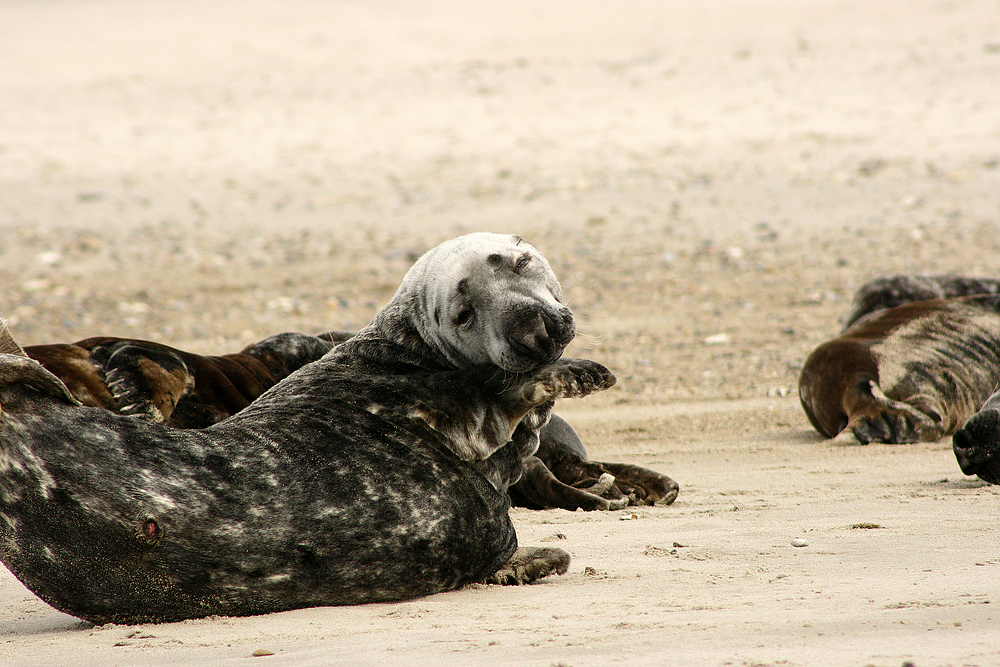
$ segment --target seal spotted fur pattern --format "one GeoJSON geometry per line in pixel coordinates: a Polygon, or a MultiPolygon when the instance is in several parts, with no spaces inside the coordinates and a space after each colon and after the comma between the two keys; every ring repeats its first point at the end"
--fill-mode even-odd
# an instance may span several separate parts
{"type": "Polygon", "coordinates": [[[59,379],[8,342],[0,366],[0,559],[26,586],[55,608],[96,623],[158,622],[214,615],[252,615],[302,607],[407,599],[494,578],[517,583],[567,569],[569,555],[560,550],[518,549],[508,512],[507,486],[518,478],[556,399],[582,396],[614,385],[614,375],[595,362],[559,358],[574,333],[573,316],[562,303],[558,283],[541,254],[516,237],[477,233],[445,243],[419,259],[393,298],[360,334],[275,384],[244,410],[206,429],[180,429],[81,405],[59,379]]]}
{"type": "MultiPolygon", "coordinates": [[[[179,428],[204,428],[235,414],[276,382],[298,368],[319,359],[337,344],[356,335],[352,332],[335,331],[315,336],[291,332],[273,335],[234,354],[202,356],[150,341],[109,337],[94,337],[72,343],[25,346],[24,352],[61,380],[81,403],[179,428]]],[[[677,483],[665,475],[634,465],[591,461],[579,436],[565,421],[556,416],[541,430],[538,451],[525,459],[525,473],[511,489],[512,503],[535,509],[600,510],[619,509],[628,505],[672,503],[679,491],[677,483]]]]}
{"type": "Polygon", "coordinates": [[[917,301],[864,315],[837,338],[816,348],[807,358],[799,379],[799,398],[813,426],[827,438],[851,428],[860,442],[902,443],[934,440],[952,433],[968,419],[1000,384],[1000,294],[917,301]]]}

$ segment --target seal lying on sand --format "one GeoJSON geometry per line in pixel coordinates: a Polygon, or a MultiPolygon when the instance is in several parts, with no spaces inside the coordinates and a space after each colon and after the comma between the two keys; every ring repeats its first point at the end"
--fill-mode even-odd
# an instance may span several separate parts
{"type": "Polygon", "coordinates": [[[860,442],[900,443],[935,440],[953,432],[969,418],[1000,384],[1000,295],[977,296],[919,301],[877,311],[861,318],[837,338],[818,347],[808,356],[799,379],[799,396],[812,425],[826,437],[833,437],[849,427],[860,442]]]}
{"type": "Polygon", "coordinates": [[[512,504],[533,509],[560,508],[570,510],[599,510],[618,509],[630,505],[667,505],[675,500],[679,492],[679,485],[669,477],[643,467],[630,464],[601,462],[590,460],[581,439],[568,423],[553,413],[549,422],[539,433],[539,445],[537,453],[524,459],[525,471],[520,480],[510,488],[512,504]]]}
{"type": "MultiPolygon", "coordinates": [[[[150,341],[109,337],[93,337],[73,343],[25,346],[25,353],[59,378],[80,403],[181,428],[206,428],[236,413],[289,373],[322,357],[338,343],[354,337],[355,333],[336,331],[314,336],[291,332],[273,335],[234,354],[202,356],[150,341]]],[[[678,494],[679,486],[667,476],[633,465],[590,461],[578,434],[563,420],[555,416],[541,431],[538,451],[525,459],[525,473],[511,490],[513,504],[535,509],[600,510],[617,509],[632,504],[671,504],[678,494]]]]}
{"type": "Polygon", "coordinates": [[[56,608],[96,623],[158,622],[213,615],[251,615],[303,607],[406,599],[485,580],[523,582],[567,569],[569,555],[558,549],[519,548],[508,515],[507,486],[518,477],[556,398],[583,396],[613,385],[615,376],[594,361],[559,359],[574,334],[573,314],[562,304],[559,285],[543,256],[517,237],[478,233],[447,242],[425,254],[408,273],[395,296],[357,336],[279,382],[241,412],[207,429],[178,429],[78,404],[60,380],[17,350],[9,336],[0,371],[0,560],[30,589],[56,608]]]}
{"type": "Polygon", "coordinates": [[[219,356],[202,356],[145,340],[110,337],[94,337],[68,344],[64,343],[26,346],[23,351],[60,379],[80,403],[180,428],[205,428],[242,410],[266,390],[295,370],[322,357],[336,344],[352,337],[354,333],[332,332],[315,336],[291,332],[271,336],[236,353],[219,356]]]}
{"type": "MultiPolygon", "coordinates": [[[[968,277],[954,275],[932,276],[917,276],[904,274],[878,278],[863,285],[855,296],[851,311],[845,322],[856,321],[875,311],[921,300],[981,293],[992,294],[1000,292],[1000,280],[968,277]]],[[[992,484],[1000,484],[1000,390],[990,396],[976,413],[971,416],[962,428],[953,433],[953,450],[963,474],[975,475],[992,484]]],[[[998,387],[994,385],[985,389],[992,390],[998,387]]]]}
{"type": "Polygon", "coordinates": [[[940,275],[925,275],[899,274],[875,278],[862,285],[855,293],[850,310],[845,317],[842,326],[842,331],[848,329],[865,316],[874,312],[918,301],[949,298],[982,294],[993,294],[1000,293],[1000,280],[981,278],[972,278],[950,274],[940,275]]]}

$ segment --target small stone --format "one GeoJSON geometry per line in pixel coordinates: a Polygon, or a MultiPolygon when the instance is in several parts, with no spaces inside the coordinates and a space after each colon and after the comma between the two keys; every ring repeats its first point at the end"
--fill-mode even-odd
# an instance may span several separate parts
{"type": "Polygon", "coordinates": [[[805,539],[801,538],[795,538],[791,540],[791,545],[794,547],[804,547],[808,545],[808,543],[805,539]]]}
{"type": "Polygon", "coordinates": [[[724,333],[720,333],[715,335],[709,336],[704,339],[704,343],[708,345],[722,345],[729,344],[731,340],[728,334],[724,333]]]}
{"type": "Polygon", "coordinates": [[[254,657],[261,657],[274,655],[274,652],[266,649],[258,649],[254,651],[250,654],[254,657]]]}

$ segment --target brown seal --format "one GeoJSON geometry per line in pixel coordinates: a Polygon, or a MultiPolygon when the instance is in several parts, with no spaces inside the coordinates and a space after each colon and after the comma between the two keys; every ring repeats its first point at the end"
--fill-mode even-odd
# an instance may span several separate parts
{"type": "Polygon", "coordinates": [[[840,336],[819,346],[807,358],[799,379],[800,402],[814,427],[826,437],[833,437],[849,427],[860,442],[899,443],[934,440],[953,432],[974,414],[1000,383],[1000,295],[977,296],[919,301],[872,312],[845,330],[840,336]]]}
{"type": "Polygon", "coordinates": [[[354,336],[348,332],[332,332],[315,336],[290,332],[273,335],[236,353],[217,356],[203,356],[151,341],[103,336],[88,338],[77,342],[24,346],[25,353],[59,378],[82,404],[102,408],[179,428],[205,428],[242,410],[265,391],[295,370],[322,357],[337,343],[354,336]]]}

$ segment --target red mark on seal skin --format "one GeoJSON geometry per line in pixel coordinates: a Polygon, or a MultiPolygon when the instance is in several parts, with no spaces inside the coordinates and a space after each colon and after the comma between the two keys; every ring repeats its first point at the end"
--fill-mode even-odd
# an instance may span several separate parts
{"type": "Polygon", "coordinates": [[[143,536],[148,543],[153,544],[159,541],[162,535],[162,532],[157,522],[152,519],[147,519],[142,525],[141,529],[143,536]]]}

